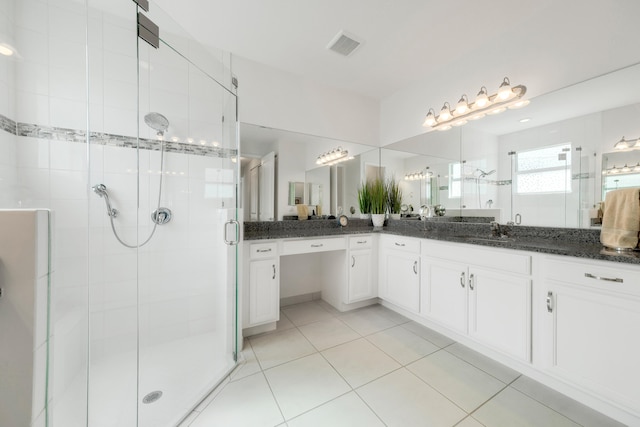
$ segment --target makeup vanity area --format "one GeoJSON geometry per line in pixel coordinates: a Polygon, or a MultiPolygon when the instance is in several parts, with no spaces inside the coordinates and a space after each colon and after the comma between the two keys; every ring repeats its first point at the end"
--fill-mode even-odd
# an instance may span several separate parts
{"type": "MultiPolygon", "coordinates": [[[[531,99],[531,105],[509,116],[511,121],[479,125],[423,134],[380,149],[339,141],[319,141],[313,137],[271,130],[271,144],[261,143],[277,154],[277,196],[288,194],[289,182],[312,184],[324,195],[320,201],[323,214],[356,211],[345,229],[330,220],[255,222],[245,217],[241,279],[243,334],[247,336],[275,329],[281,305],[320,298],[341,312],[379,303],[626,424],[640,426],[640,370],[637,366],[640,354],[640,258],[637,254],[612,254],[601,249],[598,228],[591,225],[594,212],[608,190],[636,184],[633,168],[623,172],[623,166],[637,165],[635,149],[612,150],[622,135],[634,140],[640,133],[637,117],[640,100],[600,108],[564,116],[519,129],[518,118],[549,110],[561,99],[579,96],[581,84],[531,99]],[[420,171],[433,172],[430,180],[402,181],[403,201],[412,206],[443,204],[449,217],[467,218],[466,222],[434,223],[411,220],[390,220],[382,229],[374,229],[367,220],[359,220],[354,188],[371,173],[398,178],[420,171]],[[546,171],[567,177],[559,192],[522,192],[529,173],[524,167],[527,155],[545,155],[547,149],[552,151],[539,172],[543,182],[546,171]],[[315,156],[339,144],[355,157],[341,166],[314,168],[315,156]],[[509,239],[495,238],[488,224],[475,224],[470,217],[493,216],[503,226],[511,221],[522,223],[509,227],[509,239]],[[290,167],[295,162],[289,158],[293,140],[305,148],[295,154],[297,160],[305,158],[306,169],[298,171],[290,167]]],[[[588,81],[590,90],[596,87],[628,95],[628,78],[640,81],[640,65],[588,81]]],[[[295,213],[295,208],[283,200],[273,201],[276,220],[295,213]]],[[[267,154],[255,152],[253,158],[267,154]]]]}

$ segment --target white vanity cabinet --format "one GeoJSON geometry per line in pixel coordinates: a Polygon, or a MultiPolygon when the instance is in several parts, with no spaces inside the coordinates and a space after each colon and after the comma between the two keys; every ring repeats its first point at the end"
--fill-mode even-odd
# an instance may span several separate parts
{"type": "Polygon", "coordinates": [[[269,242],[252,243],[245,246],[245,257],[248,261],[245,273],[244,303],[243,322],[244,328],[265,324],[279,320],[279,307],[280,291],[278,242],[274,241],[269,242]]]}
{"type": "Polygon", "coordinates": [[[379,297],[408,311],[417,314],[420,310],[420,239],[403,237],[391,235],[381,235],[379,241],[379,297]]]}
{"type": "Polygon", "coordinates": [[[421,305],[421,315],[461,334],[467,335],[482,344],[527,362],[531,360],[531,258],[528,254],[488,248],[428,241],[423,244],[423,255],[421,305]]]}
{"type": "Polygon", "coordinates": [[[348,280],[346,296],[344,303],[349,304],[377,297],[376,275],[374,269],[374,236],[370,235],[356,235],[348,237],[348,261],[349,265],[348,272],[348,280]]]}
{"type": "Polygon", "coordinates": [[[640,301],[640,266],[598,261],[585,262],[565,257],[546,256],[543,261],[542,281],[544,294],[538,296],[545,301],[541,305],[544,318],[543,344],[545,349],[545,367],[548,372],[599,396],[622,405],[636,416],[640,416],[640,301]]]}

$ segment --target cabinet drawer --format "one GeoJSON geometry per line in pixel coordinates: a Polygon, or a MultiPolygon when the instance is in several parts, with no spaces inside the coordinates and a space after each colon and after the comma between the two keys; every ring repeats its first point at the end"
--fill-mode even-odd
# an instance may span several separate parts
{"type": "Polygon", "coordinates": [[[420,250],[420,240],[398,236],[385,235],[387,236],[380,236],[384,239],[381,239],[382,246],[386,249],[391,249],[405,251],[414,253],[419,254],[420,250]]]}
{"type": "Polygon", "coordinates": [[[345,238],[342,237],[338,238],[310,239],[284,241],[282,247],[282,255],[288,255],[309,253],[329,251],[340,250],[346,249],[346,243],[345,238]]]}
{"type": "Polygon", "coordinates": [[[544,259],[543,275],[545,279],[550,280],[611,290],[626,292],[636,295],[640,295],[640,266],[628,267],[618,263],[611,263],[592,261],[588,263],[570,260],[564,260],[548,257],[544,259]]]}
{"type": "Polygon", "coordinates": [[[426,241],[423,247],[423,255],[430,257],[440,258],[448,260],[465,262],[472,265],[513,273],[527,275],[531,275],[531,256],[526,254],[518,253],[514,253],[510,251],[499,250],[483,247],[471,247],[470,245],[451,243],[443,243],[430,241],[426,241]]]}
{"type": "Polygon", "coordinates": [[[365,235],[361,236],[351,236],[349,239],[349,249],[360,249],[371,248],[372,246],[373,237],[369,235],[365,235]]]}
{"type": "Polygon", "coordinates": [[[268,243],[255,243],[250,245],[250,259],[257,259],[268,258],[277,256],[277,242],[270,242],[268,243]]]}

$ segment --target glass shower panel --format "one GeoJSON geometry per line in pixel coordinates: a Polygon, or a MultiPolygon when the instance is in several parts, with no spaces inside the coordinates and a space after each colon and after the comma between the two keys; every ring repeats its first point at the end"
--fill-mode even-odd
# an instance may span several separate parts
{"type": "MultiPolygon", "coordinates": [[[[88,0],[89,16],[87,56],[89,77],[88,105],[90,137],[89,150],[89,186],[104,185],[112,207],[119,213],[113,218],[108,215],[104,197],[93,191],[88,191],[89,219],[88,241],[90,250],[88,267],[90,332],[89,337],[90,356],[88,390],[89,397],[88,426],[135,426],[137,421],[137,328],[138,324],[137,261],[137,221],[139,152],[136,148],[138,131],[137,114],[138,70],[136,20],[136,5],[129,0],[88,0]],[[133,248],[119,243],[118,238],[133,248]]],[[[56,426],[71,426],[55,414],[56,426]]],[[[148,156],[148,151],[140,150],[141,157],[148,156]]]]}
{"type": "Polygon", "coordinates": [[[153,234],[150,242],[138,249],[139,351],[138,378],[138,426],[175,426],[234,367],[236,258],[235,247],[224,244],[225,223],[236,216],[237,152],[235,96],[184,56],[180,37],[166,28],[162,29],[174,45],[162,41],[158,50],[139,40],[139,116],[140,142],[146,149],[139,149],[139,188],[138,241],[143,242],[153,234]],[[154,223],[150,215],[159,208],[170,221],[160,225],[154,223]]]}

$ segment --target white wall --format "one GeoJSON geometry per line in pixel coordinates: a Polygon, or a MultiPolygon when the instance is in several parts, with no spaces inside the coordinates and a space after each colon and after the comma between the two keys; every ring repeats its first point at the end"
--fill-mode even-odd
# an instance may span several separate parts
{"type": "Polygon", "coordinates": [[[378,128],[379,124],[379,102],[374,99],[319,84],[303,77],[288,73],[236,56],[233,60],[233,70],[239,81],[238,93],[241,100],[239,107],[240,122],[248,123],[341,140],[377,146],[380,140],[378,128]]]}

